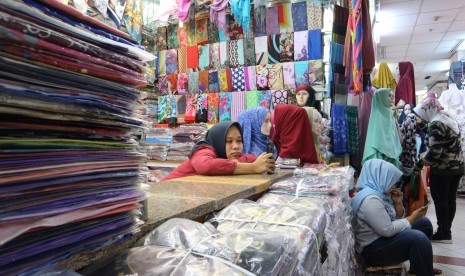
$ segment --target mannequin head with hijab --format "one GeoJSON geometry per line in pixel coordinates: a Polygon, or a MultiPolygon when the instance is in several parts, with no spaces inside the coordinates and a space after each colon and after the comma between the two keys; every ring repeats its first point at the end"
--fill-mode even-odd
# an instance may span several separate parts
{"type": "Polygon", "coordinates": [[[304,84],[300,84],[296,89],[296,95],[297,105],[303,107],[305,106],[314,107],[315,103],[315,91],[311,86],[304,84]]]}

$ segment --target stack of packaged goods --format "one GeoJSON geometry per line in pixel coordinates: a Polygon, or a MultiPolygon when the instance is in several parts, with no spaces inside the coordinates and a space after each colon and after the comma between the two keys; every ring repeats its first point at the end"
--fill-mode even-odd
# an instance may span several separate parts
{"type": "Polygon", "coordinates": [[[146,156],[137,137],[145,126],[135,111],[139,109],[140,88],[153,81],[153,75],[145,62],[155,57],[132,42],[128,35],[99,22],[58,1],[48,0],[1,0],[0,5],[0,123],[0,268],[3,275],[30,273],[46,264],[54,263],[74,253],[102,248],[125,239],[140,230],[138,216],[141,201],[146,197],[146,156]]]}
{"type": "Polygon", "coordinates": [[[327,256],[322,266],[321,275],[354,275],[357,268],[355,260],[354,243],[353,233],[351,224],[349,198],[348,193],[349,187],[353,187],[353,180],[354,170],[350,167],[332,167],[312,164],[299,168],[294,171],[294,176],[275,183],[271,186],[269,192],[262,197],[257,202],[261,204],[269,204],[289,206],[300,206],[310,208],[316,208],[325,212],[327,220],[325,231],[325,244],[327,256]]]}
{"type": "Polygon", "coordinates": [[[153,128],[149,130],[146,136],[146,146],[147,158],[150,160],[165,161],[167,160],[168,152],[172,143],[173,139],[172,129],[168,128],[153,128]]]}
{"type": "Polygon", "coordinates": [[[189,154],[195,144],[197,140],[201,139],[205,134],[207,130],[207,124],[195,124],[191,125],[181,125],[179,128],[173,129],[173,137],[172,143],[168,152],[167,160],[172,161],[183,161],[187,160],[189,154]]]}

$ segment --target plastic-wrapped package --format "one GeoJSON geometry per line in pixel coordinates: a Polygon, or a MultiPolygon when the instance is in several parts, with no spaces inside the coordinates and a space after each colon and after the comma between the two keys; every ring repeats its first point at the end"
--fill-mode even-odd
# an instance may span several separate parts
{"type": "Polygon", "coordinates": [[[152,160],[166,161],[168,153],[169,147],[169,145],[160,145],[158,146],[146,146],[147,155],[147,159],[152,160]]]}
{"type": "Polygon", "coordinates": [[[295,238],[298,243],[298,252],[297,263],[293,262],[289,275],[314,275],[319,274],[320,268],[320,257],[319,255],[320,245],[323,241],[326,224],[326,214],[322,209],[313,207],[274,205],[266,205],[247,200],[238,200],[215,215],[209,222],[216,226],[220,232],[225,233],[239,229],[254,229],[266,231],[277,232],[289,235],[295,238]]]}
{"type": "Polygon", "coordinates": [[[221,233],[208,223],[202,224],[190,220],[175,218],[164,223],[150,233],[138,243],[139,247],[128,250],[117,258],[124,263],[123,266],[126,274],[151,275],[207,275],[285,275],[290,271],[289,263],[295,258],[296,242],[292,237],[282,233],[254,230],[240,230],[227,233],[221,233]]]}
{"type": "Polygon", "coordinates": [[[332,175],[330,176],[317,176],[309,175],[307,176],[296,176],[279,181],[273,184],[270,188],[270,192],[275,193],[292,195],[301,196],[324,195],[328,195],[335,196],[340,194],[343,188],[344,181],[340,177],[332,175]]]}

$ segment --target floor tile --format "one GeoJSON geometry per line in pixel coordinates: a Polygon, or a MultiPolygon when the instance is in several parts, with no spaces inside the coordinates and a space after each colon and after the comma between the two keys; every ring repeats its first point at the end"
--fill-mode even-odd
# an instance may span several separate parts
{"type": "Polygon", "coordinates": [[[461,276],[465,275],[465,274],[458,272],[444,265],[439,264],[435,264],[434,267],[442,270],[443,273],[442,276],[461,276]]]}

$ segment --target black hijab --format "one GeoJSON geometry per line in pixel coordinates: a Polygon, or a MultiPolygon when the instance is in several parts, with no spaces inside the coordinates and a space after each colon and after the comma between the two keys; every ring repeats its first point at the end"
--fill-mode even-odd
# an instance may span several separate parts
{"type": "Polygon", "coordinates": [[[224,121],[218,123],[209,129],[206,135],[205,140],[197,142],[192,149],[188,156],[190,159],[197,149],[202,146],[208,146],[212,147],[219,158],[226,159],[226,138],[227,132],[231,126],[236,126],[239,130],[242,137],[242,130],[238,122],[224,121]]]}

